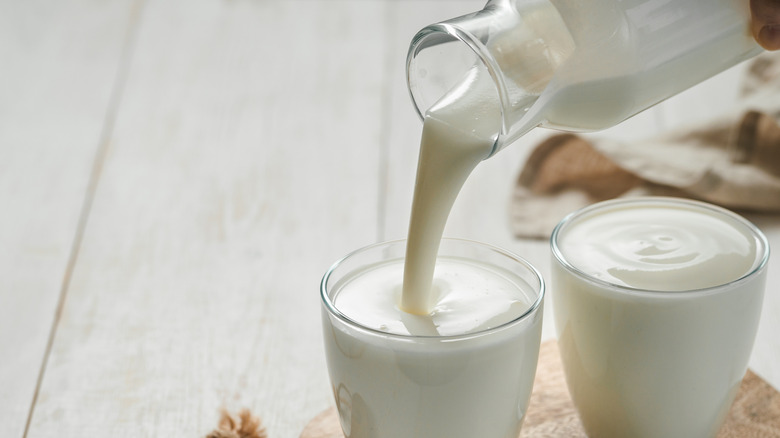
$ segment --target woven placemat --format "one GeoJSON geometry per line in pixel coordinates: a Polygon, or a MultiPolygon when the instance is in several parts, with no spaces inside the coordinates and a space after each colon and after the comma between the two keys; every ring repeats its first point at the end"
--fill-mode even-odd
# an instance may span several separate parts
{"type": "MultiPolygon", "coordinates": [[[[540,358],[528,412],[522,429],[521,438],[586,438],[572,402],[567,390],[555,340],[542,343],[540,351],[540,358]]],[[[749,370],[744,378],[726,422],[717,438],[780,438],[780,392],[749,370]]],[[[299,438],[345,438],[340,428],[336,409],[333,407],[317,415],[304,429],[299,438]]]]}

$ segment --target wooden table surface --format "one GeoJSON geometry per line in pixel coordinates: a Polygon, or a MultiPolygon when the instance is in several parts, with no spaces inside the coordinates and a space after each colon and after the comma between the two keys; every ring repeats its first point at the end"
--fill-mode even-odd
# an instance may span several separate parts
{"type": "MultiPolygon", "coordinates": [[[[0,351],[0,437],[201,437],[215,426],[219,408],[247,407],[262,417],[272,438],[296,437],[310,418],[332,404],[321,344],[318,283],[327,266],[348,251],[379,240],[405,236],[421,126],[408,97],[404,79],[405,54],[412,35],[424,25],[480,8],[483,1],[443,0],[59,0],[0,1],[0,351]]],[[[479,167],[458,199],[445,234],[488,242],[521,254],[549,275],[549,252],[546,241],[515,240],[507,227],[509,192],[529,148],[549,133],[539,129],[479,167]]],[[[711,115],[728,106],[737,94],[739,66],[601,135],[632,139],[711,115]]],[[[780,263],[769,264],[769,286],[751,367],[774,386],[780,388],[780,263]]],[[[780,242],[780,217],[750,216],[777,247],[780,242]]],[[[546,319],[544,337],[555,337],[551,318],[546,319]]]]}

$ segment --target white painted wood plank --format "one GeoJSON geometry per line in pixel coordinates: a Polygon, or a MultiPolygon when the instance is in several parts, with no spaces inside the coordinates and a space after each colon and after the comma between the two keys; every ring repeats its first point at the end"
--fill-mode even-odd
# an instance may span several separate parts
{"type": "Polygon", "coordinates": [[[112,91],[116,80],[126,33],[132,17],[132,1],[123,1],[97,4],[89,1],[69,0],[56,2],[38,1],[0,1],[0,206],[0,358],[0,437],[21,437],[33,399],[75,237],[112,91]]]}
{"type": "Polygon", "coordinates": [[[332,403],[321,343],[318,285],[327,267],[342,254],[376,240],[381,98],[384,81],[385,2],[342,1],[223,2],[150,0],[144,10],[133,60],[106,161],[28,437],[71,436],[202,436],[216,425],[218,407],[248,407],[263,417],[271,437],[295,437],[313,415],[332,403]]]}

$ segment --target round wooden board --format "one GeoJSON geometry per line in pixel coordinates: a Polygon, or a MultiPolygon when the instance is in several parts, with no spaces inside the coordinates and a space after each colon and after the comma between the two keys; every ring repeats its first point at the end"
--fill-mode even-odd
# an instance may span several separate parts
{"type": "MultiPolygon", "coordinates": [[[[542,344],[537,371],[528,411],[522,429],[520,438],[588,438],[583,430],[567,390],[556,342],[548,341],[542,344]]],[[[780,393],[750,370],[748,370],[718,438],[780,438],[780,393]]],[[[319,414],[309,422],[299,438],[344,438],[335,406],[319,414]]]]}
{"type": "Polygon", "coordinates": [[[332,407],[319,414],[310,421],[304,429],[299,438],[345,438],[341,430],[337,411],[335,407],[332,407]]]}

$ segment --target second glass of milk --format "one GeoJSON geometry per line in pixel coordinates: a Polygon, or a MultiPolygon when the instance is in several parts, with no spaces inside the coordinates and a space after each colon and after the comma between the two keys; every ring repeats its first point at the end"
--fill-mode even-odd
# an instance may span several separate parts
{"type": "Polygon", "coordinates": [[[586,432],[592,437],[672,438],[715,437],[725,418],[747,368],[757,328],[764,291],[769,249],[766,238],[752,223],[725,209],[699,202],[671,198],[638,198],[600,203],[570,215],[559,224],[552,236],[552,286],[556,324],[567,383],[586,432]]]}
{"type": "Polygon", "coordinates": [[[344,435],[349,438],[517,438],[526,412],[536,370],[542,326],[544,283],[538,271],[524,260],[497,248],[470,241],[443,239],[439,250],[433,285],[440,306],[427,315],[415,315],[399,310],[406,241],[380,243],[356,251],[334,264],[324,277],[321,286],[323,335],[329,373],[344,435]]]}

